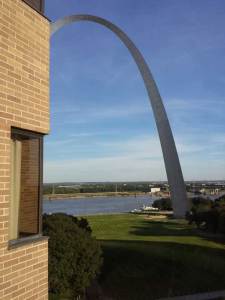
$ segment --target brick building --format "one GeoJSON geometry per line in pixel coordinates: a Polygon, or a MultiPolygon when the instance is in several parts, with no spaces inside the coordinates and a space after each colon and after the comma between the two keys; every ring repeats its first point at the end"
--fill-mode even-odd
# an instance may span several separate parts
{"type": "Polygon", "coordinates": [[[42,159],[43,136],[49,132],[49,22],[43,15],[43,0],[0,0],[0,296],[0,300],[21,299],[48,299],[48,243],[47,238],[41,235],[41,213],[42,159]]]}

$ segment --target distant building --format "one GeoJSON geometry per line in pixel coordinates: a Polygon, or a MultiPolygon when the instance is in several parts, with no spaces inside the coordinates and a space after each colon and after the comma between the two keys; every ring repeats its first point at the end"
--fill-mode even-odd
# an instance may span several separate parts
{"type": "Polygon", "coordinates": [[[157,193],[161,191],[161,188],[159,187],[154,187],[150,189],[150,192],[153,194],[157,193]]]}
{"type": "Polygon", "coordinates": [[[218,188],[204,188],[200,189],[200,192],[203,194],[218,195],[220,193],[220,189],[218,188]]]}

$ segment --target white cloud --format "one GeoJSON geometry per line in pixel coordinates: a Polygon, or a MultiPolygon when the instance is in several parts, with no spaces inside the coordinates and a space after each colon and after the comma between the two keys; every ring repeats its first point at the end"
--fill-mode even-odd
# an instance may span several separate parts
{"type": "Polygon", "coordinates": [[[130,157],[123,156],[119,157],[114,157],[94,159],[71,160],[67,161],[53,162],[47,162],[45,165],[45,180],[49,182],[64,181],[124,181],[131,180],[129,181],[138,180],[160,180],[161,178],[165,178],[165,172],[163,172],[163,161],[155,160],[151,161],[130,157]]]}
{"type": "Polygon", "coordinates": [[[104,105],[100,107],[85,107],[78,109],[73,110],[71,107],[71,110],[67,110],[68,115],[66,116],[68,117],[63,119],[66,124],[70,124],[85,123],[92,122],[98,120],[109,119],[124,118],[131,117],[144,114],[151,112],[150,111],[149,107],[141,105],[134,104],[130,103],[132,104],[120,105],[116,104],[113,106],[108,105],[107,107],[104,107],[104,105]]]}
{"type": "Polygon", "coordinates": [[[168,99],[168,101],[166,101],[166,105],[169,110],[174,113],[190,114],[190,112],[199,113],[199,112],[204,113],[209,113],[212,115],[217,115],[221,116],[223,113],[225,109],[225,103],[223,99],[215,99],[211,100],[207,99],[168,99]]]}
{"type": "MultiPolygon", "coordinates": [[[[45,162],[45,179],[47,182],[66,181],[98,181],[157,180],[165,180],[166,176],[162,154],[158,137],[156,136],[141,136],[134,138],[121,141],[109,142],[98,142],[101,149],[103,146],[106,151],[101,158],[90,157],[86,158],[69,159],[50,161],[45,162]]],[[[225,175],[225,161],[224,163],[214,155],[209,156],[213,151],[210,152],[210,144],[208,149],[206,145],[200,145],[191,141],[185,142],[180,138],[177,147],[183,169],[185,180],[202,179],[224,179],[225,175]]],[[[76,151],[73,156],[76,157],[76,151]]],[[[84,152],[86,146],[84,146],[84,152]]]]}

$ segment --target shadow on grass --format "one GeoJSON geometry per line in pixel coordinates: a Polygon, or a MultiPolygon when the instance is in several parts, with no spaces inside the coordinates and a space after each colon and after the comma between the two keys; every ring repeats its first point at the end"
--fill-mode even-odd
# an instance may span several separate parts
{"type": "Polygon", "coordinates": [[[143,236],[150,236],[148,235],[157,236],[186,236],[195,235],[196,233],[196,229],[192,228],[187,228],[186,224],[179,223],[175,221],[162,221],[142,220],[144,221],[140,222],[140,226],[132,226],[130,232],[130,234],[138,235],[143,236]]]}
{"type": "Polygon", "coordinates": [[[204,240],[208,241],[212,241],[216,243],[225,245],[225,235],[223,234],[216,234],[212,233],[202,230],[197,230],[197,232],[198,236],[199,236],[204,240]]]}
{"type": "Polygon", "coordinates": [[[205,247],[164,242],[120,241],[101,241],[101,242],[103,250],[104,258],[104,263],[101,276],[99,280],[103,292],[107,299],[138,299],[156,299],[162,297],[190,294],[200,292],[219,290],[225,288],[225,251],[220,249],[206,248],[205,247]]]}
{"type": "Polygon", "coordinates": [[[220,244],[225,245],[225,236],[221,234],[216,234],[210,233],[206,231],[197,229],[196,227],[187,227],[187,224],[183,223],[180,223],[176,221],[161,221],[143,220],[140,224],[139,226],[132,226],[130,231],[129,233],[133,235],[144,236],[162,236],[160,237],[167,236],[185,236],[194,237],[198,236],[203,240],[220,244]]]}

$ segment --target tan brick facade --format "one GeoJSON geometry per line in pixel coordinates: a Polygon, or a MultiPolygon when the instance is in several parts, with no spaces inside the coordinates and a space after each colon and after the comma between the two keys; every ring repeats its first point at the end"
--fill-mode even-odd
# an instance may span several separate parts
{"type": "Polygon", "coordinates": [[[10,138],[11,126],[43,133],[48,133],[49,129],[49,23],[46,19],[31,8],[21,0],[0,0],[0,299],[3,300],[19,299],[23,300],[32,299],[38,300],[43,299],[48,299],[48,246],[46,240],[30,243],[13,249],[9,249],[8,241],[9,225],[10,181],[10,138]]]}

